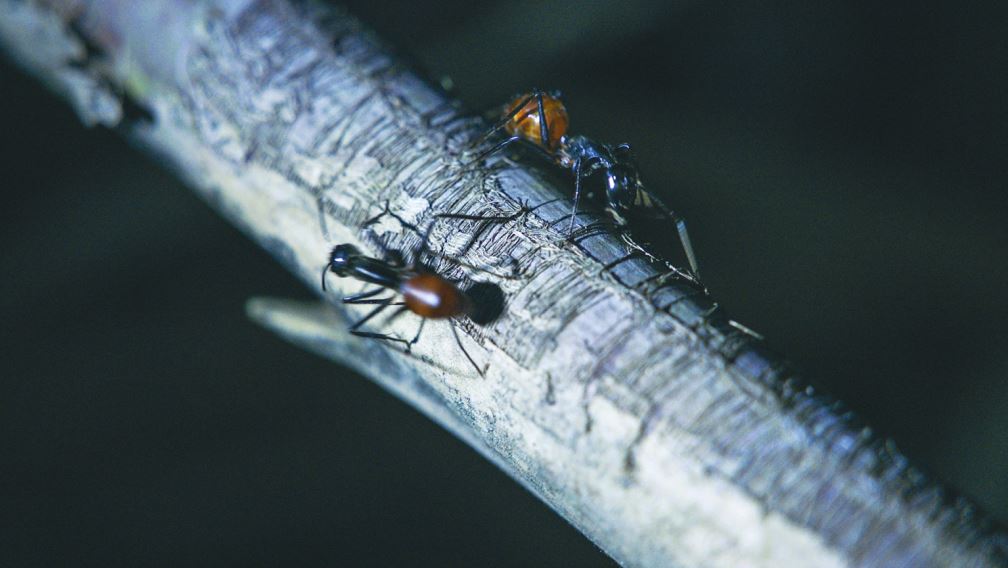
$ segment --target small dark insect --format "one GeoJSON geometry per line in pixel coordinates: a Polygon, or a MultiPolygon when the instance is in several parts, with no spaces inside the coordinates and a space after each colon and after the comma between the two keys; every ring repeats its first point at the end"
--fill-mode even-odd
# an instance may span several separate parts
{"type": "Polygon", "coordinates": [[[645,188],[640,180],[638,169],[628,144],[613,146],[597,142],[583,136],[570,136],[566,134],[569,122],[567,112],[557,93],[549,94],[535,88],[531,93],[520,95],[505,107],[501,119],[472,146],[477,146],[502,129],[509,134],[508,138],[481,153],[474,161],[478,161],[516,142],[521,142],[543,153],[550,160],[573,173],[575,177],[574,201],[568,229],[568,237],[572,236],[582,189],[582,181],[597,172],[603,172],[605,193],[590,191],[588,197],[599,202],[611,215],[618,225],[628,225],[628,217],[642,217],[671,220],[675,223],[680,240],[693,273],[698,275],[698,267],[694,251],[684,221],[645,188]]]}
{"type": "MultiPolygon", "coordinates": [[[[328,263],[322,270],[322,290],[326,291],[326,276],[329,271],[340,277],[348,277],[378,286],[373,289],[342,298],[344,304],[375,304],[375,308],[349,327],[350,333],[357,336],[402,343],[408,352],[418,340],[427,319],[447,319],[459,348],[481,376],[486,371],[478,366],[462,344],[452,318],[466,316],[478,323],[484,323],[495,318],[500,312],[489,313],[485,306],[474,300],[471,294],[460,289],[454,282],[429,270],[417,261],[407,264],[399,251],[387,251],[385,260],[366,256],[352,244],[339,244],[331,250],[328,263]],[[364,331],[359,328],[391,306],[400,306],[388,319],[393,319],[408,311],[423,318],[415,336],[410,341],[387,334],[364,331]],[[387,290],[394,294],[384,298],[375,298],[387,290]]],[[[476,284],[470,291],[478,290],[482,296],[487,296],[487,288],[494,286],[476,284]]]]}

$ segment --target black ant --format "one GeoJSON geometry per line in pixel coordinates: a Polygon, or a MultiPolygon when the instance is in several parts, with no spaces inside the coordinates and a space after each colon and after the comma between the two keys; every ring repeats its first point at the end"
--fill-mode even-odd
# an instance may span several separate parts
{"type": "MultiPolygon", "coordinates": [[[[452,318],[466,316],[476,323],[487,323],[498,317],[503,308],[503,299],[498,286],[479,282],[464,292],[453,282],[433,272],[416,260],[407,265],[398,251],[386,251],[386,261],[367,256],[352,244],[338,244],[331,250],[328,263],[323,269],[321,277],[322,290],[326,292],[326,274],[330,271],[340,277],[350,277],[379,287],[342,298],[344,304],[376,304],[375,308],[349,327],[349,332],[356,336],[403,343],[408,353],[419,338],[427,319],[444,319],[448,321],[457,344],[481,377],[485,370],[479,367],[462,344],[452,318]],[[363,331],[359,328],[391,306],[401,306],[389,318],[390,320],[409,310],[422,318],[420,327],[411,341],[387,334],[363,331]],[[374,298],[386,290],[396,293],[403,299],[397,302],[395,295],[384,298],[374,298]],[[480,301],[475,300],[477,295],[481,296],[480,301]]],[[[385,214],[390,214],[406,227],[416,231],[415,227],[389,211],[386,204],[386,211],[364,224],[372,224],[385,214]]],[[[425,235],[419,251],[425,250],[427,235],[425,235]]]]}
{"type": "Polygon", "coordinates": [[[599,171],[604,173],[605,195],[588,192],[589,199],[604,200],[603,205],[620,227],[628,224],[627,216],[644,215],[672,220],[676,226],[680,240],[693,273],[699,275],[696,258],[684,221],[643,186],[628,143],[612,146],[597,142],[583,136],[567,136],[568,114],[558,93],[545,93],[537,88],[531,92],[520,95],[503,108],[503,114],[499,121],[474,143],[474,148],[500,130],[504,130],[511,136],[477,156],[474,163],[516,142],[522,142],[545,154],[548,159],[573,173],[575,177],[574,201],[568,231],[568,239],[573,234],[583,179],[599,171]]]}

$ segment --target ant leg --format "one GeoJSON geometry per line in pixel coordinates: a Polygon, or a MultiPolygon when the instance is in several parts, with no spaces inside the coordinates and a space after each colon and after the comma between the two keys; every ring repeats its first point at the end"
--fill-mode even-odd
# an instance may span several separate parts
{"type": "Polygon", "coordinates": [[[523,203],[516,212],[510,215],[479,215],[457,214],[449,213],[436,215],[436,219],[454,219],[476,221],[484,222],[472,234],[468,242],[458,256],[464,256],[475,243],[490,226],[494,223],[498,223],[503,224],[520,218],[522,215],[530,213],[533,210],[528,205],[523,203]]]}
{"type": "Polygon", "coordinates": [[[361,337],[382,340],[403,343],[408,352],[410,349],[409,342],[403,339],[386,334],[353,330],[349,331],[353,336],[361,337]]]}
{"type": "Polygon", "coordinates": [[[582,179],[594,172],[600,161],[600,157],[593,156],[583,160],[579,157],[575,162],[573,168],[575,175],[575,190],[574,201],[571,213],[567,239],[570,239],[573,233],[580,197],[582,179]]]}
{"type": "Polygon", "coordinates": [[[415,225],[407,221],[399,215],[390,210],[390,202],[386,200],[382,212],[364,222],[362,226],[365,227],[375,224],[383,217],[387,215],[391,216],[403,226],[421,236],[425,234],[415,225]]]}
{"type": "MultiPolygon", "coordinates": [[[[411,340],[407,342],[406,349],[407,352],[411,352],[413,345],[417,343],[427,318],[421,318],[421,322],[417,332],[411,340]]],[[[410,310],[407,307],[403,305],[387,318],[387,322],[392,322],[403,314],[410,310]]],[[[402,302],[398,303],[402,305],[402,302]]]]}
{"type": "Polygon", "coordinates": [[[376,288],[369,291],[362,292],[358,294],[350,296],[343,297],[342,300],[343,303],[348,304],[363,303],[360,301],[372,297],[383,292],[386,288],[376,288]]]}
{"type": "MultiPolygon", "coordinates": [[[[537,209],[546,205],[562,200],[564,198],[556,198],[544,201],[537,205],[533,207],[528,208],[528,213],[531,213],[537,209]]],[[[528,207],[527,203],[525,207],[528,207]]]]}
{"type": "Polygon", "coordinates": [[[515,142],[523,143],[527,147],[534,149],[547,160],[553,162],[557,162],[557,159],[546,146],[534,143],[533,141],[527,140],[518,135],[514,135],[505,140],[486,151],[485,151],[465,165],[468,166],[479,162],[488,156],[515,142]]]}
{"type": "Polygon", "coordinates": [[[392,304],[401,306],[386,319],[387,322],[392,322],[410,309],[404,305],[404,302],[396,302],[392,304]]]}
{"type": "Polygon", "coordinates": [[[676,221],[676,225],[679,235],[680,240],[686,255],[692,271],[695,276],[699,279],[699,272],[698,265],[693,247],[687,230],[685,221],[679,217],[676,221]]]}
{"type": "Polygon", "coordinates": [[[574,233],[568,237],[569,241],[576,244],[591,237],[601,235],[611,235],[619,228],[610,223],[602,222],[596,222],[577,228],[574,233]]]}
{"type": "MultiPolygon", "coordinates": [[[[489,269],[477,266],[458,259],[454,256],[445,255],[442,248],[442,252],[436,255],[452,264],[453,264],[470,271],[487,274],[500,279],[507,280],[516,280],[519,278],[514,275],[502,274],[489,269]]],[[[433,252],[427,249],[423,250],[432,258],[436,258],[433,252]]],[[[470,242],[462,254],[465,254],[472,245],[470,242]]]]}
{"type": "Polygon", "coordinates": [[[421,232],[418,228],[408,223],[402,223],[408,228],[418,235],[421,239],[416,248],[413,254],[414,258],[412,260],[411,265],[422,264],[421,256],[425,253],[432,257],[434,255],[428,246],[428,242],[432,233],[437,220],[436,215],[435,218],[428,226],[425,231],[421,232]]]}
{"type": "Polygon", "coordinates": [[[419,227],[407,221],[395,213],[390,211],[386,205],[386,210],[374,219],[377,219],[386,214],[390,215],[399,222],[402,227],[412,232],[420,237],[420,241],[415,249],[411,252],[412,258],[407,259],[401,251],[388,248],[383,245],[379,242],[385,259],[389,264],[401,268],[422,264],[421,257],[424,253],[431,255],[432,253],[427,244],[434,227],[436,220],[430,223],[425,230],[421,231],[419,227]]]}
{"type": "Polygon", "coordinates": [[[580,198],[581,190],[582,168],[582,161],[580,157],[575,162],[573,169],[575,173],[575,190],[567,237],[569,238],[572,236],[580,198]]]}
{"type": "Polygon", "coordinates": [[[510,215],[491,216],[445,213],[435,215],[435,217],[440,218],[458,219],[467,220],[507,222],[517,219],[523,215],[529,214],[541,207],[565,199],[562,197],[547,200],[537,205],[532,206],[527,202],[523,201],[516,212],[510,215]]]}
{"type": "Polygon", "coordinates": [[[390,297],[381,301],[381,303],[365,316],[349,327],[348,331],[354,336],[370,338],[403,343],[408,348],[410,343],[400,338],[385,334],[362,331],[358,330],[363,325],[391,305],[394,298],[390,297]]]}
{"type": "MultiPolygon", "coordinates": [[[[389,201],[386,201],[382,212],[364,222],[361,227],[367,227],[376,223],[383,217],[387,215],[391,216],[403,227],[413,232],[421,237],[420,249],[426,248],[426,244],[433,226],[433,223],[423,232],[415,225],[407,221],[402,217],[391,210],[389,201]]],[[[402,252],[391,249],[385,246],[379,240],[378,244],[382,251],[384,259],[395,266],[403,267],[406,265],[402,252]]]]}
{"type": "Polygon", "coordinates": [[[477,239],[488,226],[492,223],[505,223],[516,220],[526,215],[529,215],[541,207],[565,199],[561,197],[547,200],[532,207],[528,201],[522,200],[517,211],[510,215],[500,215],[492,216],[458,214],[448,213],[435,215],[438,218],[457,219],[479,221],[485,221],[485,223],[481,228],[474,232],[472,237],[467,245],[463,250],[463,254],[471,248],[477,239]]]}
{"type": "Polygon", "coordinates": [[[485,370],[480,369],[480,368],[473,359],[463,345],[453,321],[449,319],[448,321],[457,344],[463,353],[481,377],[485,376],[485,370]]]}
{"type": "MultiPolygon", "coordinates": [[[[432,259],[436,256],[428,245],[429,240],[438,219],[443,218],[451,214],[439,214],[434,216],[435,218],[422,233],[416,226],[407,222],[403,219],[394,213],[389,213],[395,218],[405,227],[417,234],[421,239],[416,249],[415,256],[412,260],[412,264],[423,264],[421,256],[425,254],[432,259]]],[[[504,278],[508,277],[475,267],[451,257],[450,261],[462,267],[485,272],[504,278]]],[[[472,246],[470,242],[463,251],[463,255],[472,246]]],[[[444,254],[443,249],[439,256],[443,258],[449,258],[444,254]]],[[[521,210],[513,216],[521,215],[521,210]]]]}
{"type": "MultiPolygon", "coordinates": [[[[421,237],[420,242],[414,252],[414,257],[408,265],[423,265],[422,256],[426,253],[432,260],[436,255],[427,245],[437,220],[443,215],[435,215],[435,220],[428,225],[423,232],[415,225],[409,222],[390,210],[387,203],[385,209],[382,213],[368,221],[366,224],[374,223],[383,216],[387,214],[393,217],[403,226],[421,237]]],[[[447,258],[453,263],[467,269],[488,273],[503,279],[514,279],[514,277],[500,274],[468,264],[457,259],[448,257],[442,253],[438,256],[447,258]]],[[[400,266],[405,266],[401,253],[382,247],[387,258],[396,255],[395,260],[400,266]]],[[[521,210],[512,217],[520,216],[525,210],[521,210]]]]}
{"type": "Polygon", "coordinates": [[[525,98],[508,113],[502,120],[498,122],[490,132],[479,141],[482,142],[488,136],[501,129],[518,115],[532,99],[535,99],[536,103],[539,120],[541,143],[536,145],[545,148],[550,148],[550,142],[549,129],[545,114],[543,98],[544,94],[542,90],[538,88],[534,88],[531,95],[525,98]]]}
{"type": "Polygon", "coordinates": [[[391,304],[394,298],[390,297],[385,299],[375,308],[361,319],[356,322],[349,328],[351,332],[358,330],[359,328],[377,315],[391,304]]]}
{"type": "Polygon", "coordinates": [[[538,111],[540,128],[541,144],[544,148],[550,148],[550,143],[549,130],[544,109],[543,96],[543,92],[537,88],[533,92],[537,102],[537,107],[538,111]]]}
{"type": "Polygon", "coordinates": [[[516,213],[509,215],[489,216],[464,214],[446,213],[434,215],[437,218],[482,221],[495,222],[509,222],[532,210],[523,205],[519,209],[516,213]]]}
{"type": "Polygon", "coordinates": [[[516,135],[509,138],[478,155],[478,156],[469,162],[470,165],[480,162],[488,156],[500,150],[513,143],[521,140],[521,137],[516,135]]]}
{"type": "Polygon", "coordinates": [[[474,148],[481,144],[491,136],[503,128],[532,100],[535,95],[530,95],[522,100],[497,122],[480,138],[469,147],[474,148]]]}
{"type": "Polygon", "coordinates": [[[681,218],[672,211],[658,201],[668,218],[675,223],[680,242],[682,246],[690,266],[690,270],[695,280],[699,281],[700,276],[696,256],[687,229],[685,220],[681,218]]]}
{"type": "Polygon", "coordinates": [[[659,199],[648,191],[644,190],[645,195],[663,214],[667,219],[675,223],[681,244],[685,253],[693,275],[699,280],[699,271],[695,253],[687,230],[685,221],[677,215],[666,205],[659,199]]]}
{"type": "Polygon", "coordinates": [[[386,298],[382,299],[364,299],[346,302],[343,303],[348,304],[356,305],[369,304],[373,305],[376,304],[384,304],[388,306],[403,306],[404,302],[400,301],[394,302],[388,302],[386,301],[392,298],[386,298]]]}
{"type": "Polygon", "coordinates": [[[415,335],[409,342],[410,347],[417,343],[423,330],[425,324],[427,320],[426,318],[421,318],[421,322],[415,335]]]}

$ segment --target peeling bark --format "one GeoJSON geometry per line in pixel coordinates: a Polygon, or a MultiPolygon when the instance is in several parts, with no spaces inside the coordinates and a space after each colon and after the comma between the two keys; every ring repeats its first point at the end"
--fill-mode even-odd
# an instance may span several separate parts
{"type": "MultiPolygon", "coordinates": [[[[420,237],[389,218],[367,229],[361,225],[388,204],[410,222],[426,228],[441,213],[508,216],[535,207],[507,222],[439,221],[431,235],[431,248],[512,278],[503,278],[441,259],[438,270],[465,283],[490,282],[504,290],[504,315],[486,326],[460,322],[465,347],[488,372],[481,378],[461,355],[446,323],[430,322],[413,354],[345,334],[346,323],[363,313],[338,301],[359,287],[339,278],[318,306],[259,299],[248,306],[252,317],[299,344],[358,369],[457,434],[535,493],[621,563],[644,566],[1008,566],[1008,536],[988,518],[914,469],[891,443],[877,438],[837,404],[817,394],[745,328],[731,321],[705,291],[636,252],[632,242],[605,230],[587,230],[574,244],[564,239],[568,199],[570,191],[534,169],[498,158],[485,167],[469,168],[463,148],[480,133],[481,122],[462,116],[444,95],[404,68],[385,46],[347,14],[309,2],[150,0],[138,11],[122,0],[32,2],[1,0],[0,38],[12,58],[71,100],[84,122],[115,127],[157,156],[314,290],[331,244],[348,241],[377,256],[382,246],[412,251],[420,237]]],[[[410,338],[419,321],[405,316],[381,329],[410,338]]],[[[605,220],[582,215],[583,226],[605,220]]]]}

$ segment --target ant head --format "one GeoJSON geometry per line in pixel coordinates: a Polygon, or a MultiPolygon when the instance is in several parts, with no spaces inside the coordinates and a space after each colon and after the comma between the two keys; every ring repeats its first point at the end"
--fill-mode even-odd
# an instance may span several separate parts
{"type": "Polygon", "coordinates": [[[327,268],[338,276],[346,276],[348,272],[352,267],[354,259],[360,255],[360,251],[354,246],[350,244],[341,244],[334,247],[331,252],[329,262],[327,268]]]}
{"type": "Polygon", "coordinates": [[[636,168],[627,163],[616,163],[606,170],[605,175],[607,199],[611,207],[618,210],[627,210],[633,207],[637,199],[640,184],[636,168]]]}

